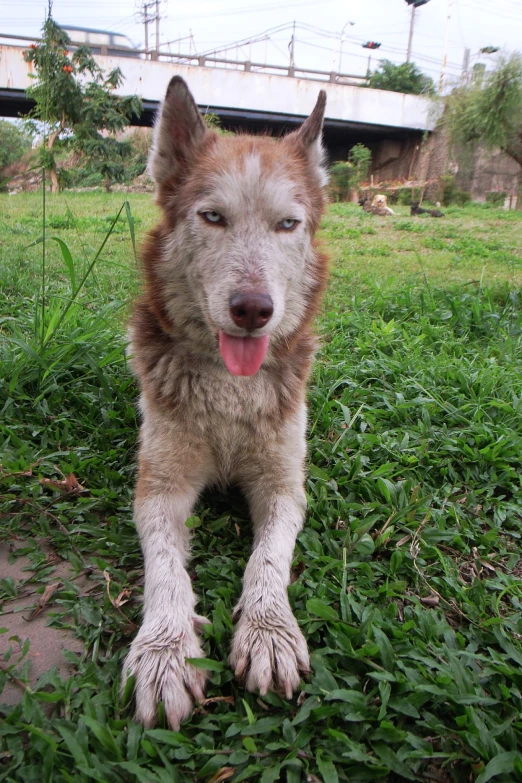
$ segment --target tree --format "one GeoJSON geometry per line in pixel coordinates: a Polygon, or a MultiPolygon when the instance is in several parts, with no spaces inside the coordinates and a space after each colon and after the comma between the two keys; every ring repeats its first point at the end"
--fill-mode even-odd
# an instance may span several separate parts
{"type": "Polygon", "coordinates": [[[31,139],[24,129],[11,122],[0,120],[0,172],[8,166],[18,160],[25,152],[31,148],[31,139]]]}
{"type": "Polygon", "coordinates": [[[46,142],[41,151],[41,163],[50,173],[53,193],[59,189],[56,159],[54,154],[56,142],[67,137],[76,149],[94,160],[99,170],[109,179],[120,179],[123,173],[123,156],[115,138],[109,135],[121,130],[129,124],[132,114],[141,114],[142,104],[137,96],[117,96],[114,91],[124,82],[121,70],[116,68],[106,75],[94,59],[88,47],[80,46],[71,57],[68,50],[70,43],[69,37],[49,16],[43,26],[41,44],[32,44],[25,54],[25,61],[33,64],[35,71],[31,76],[36,82],[27,89],[28,96],[35,101],[35,106],[28,116],[46,123],[48,128],[46,142]]]}
{"type": "Polygon", "coordinates": [[[522,56],[516,53],[507,58],[501,59],[497,67],[482,79],[477,80],[468,87],[457,88],[447,99],[445,118],[453,140],[462,143],[477,142],[489,148],[499,148],[522,166],[522,56]]]}
{"type": "Polygon", "coordinates": [[[378,68],[370,75],[368,86],[372,88],[399,92],[411,94],[422,94],[433,95],[435,91],[433,80],[421,72],[419,68],[413,63],[408,62],[400,65],[396,65],[389,60],[385,59],[380,61],[378,68]]]}
{"type": "Polygon", "coordinates": [[[348,160],[352,167],[352,171],[350,179],[350,187],[356,189],[360,187],[362,181],[366,179],[370,168],[372,155],[370,149],[360,143],[356,143],[349,152],[348,160]]]}
{"type": "Polygon", "coordinates": [[[360,189],[362,181],[366,179],[371,163],[371,151],[361,143],[358,143],[352,147],[348,156],[348,161],[339,161],[333,164],[330,169],[330,176],[331,190],[336,201],[345,201],[349,196],[351,191],[360,189]]]}

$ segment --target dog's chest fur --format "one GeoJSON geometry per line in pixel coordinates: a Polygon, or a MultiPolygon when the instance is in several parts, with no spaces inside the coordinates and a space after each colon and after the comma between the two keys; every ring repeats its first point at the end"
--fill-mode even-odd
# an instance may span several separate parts
{"type": "Polygon", "coordinates": [[[133,326],[131,350],[134,368],[139,378],[143,396],[142,405],[147,420],[162,437],[177,439],[183,433],[206,447],[212,455],[215,468],[214,478],[225,483],[234,478],[236,468],[250,459],[256,450],[255,444],[263,444],[269,451],[293,429],[293,422],[305,414],[305,384],[314,347],[314,340],[310,333],[302,334],[292,350],[293,361],[275,356],[253,377],[236,377],[229,373],[217,354],[215,360],[197,352],[184,335],[170,335],[163,330],[152,312],[143,304],[136,309],[133,326]]]}

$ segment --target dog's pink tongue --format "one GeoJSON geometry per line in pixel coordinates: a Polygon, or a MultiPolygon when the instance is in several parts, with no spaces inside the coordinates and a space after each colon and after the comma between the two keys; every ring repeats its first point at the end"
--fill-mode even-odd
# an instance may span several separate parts
{"type": "Polygon", "coordinates": [[[255,374],[259,370],[268,349],[269,338],[267,335],[258,337],[238,337],[232,336],[220,331],[219,336],[219,349],[226,366],[230,373],[237,376],[250,376],[255,374]]]}

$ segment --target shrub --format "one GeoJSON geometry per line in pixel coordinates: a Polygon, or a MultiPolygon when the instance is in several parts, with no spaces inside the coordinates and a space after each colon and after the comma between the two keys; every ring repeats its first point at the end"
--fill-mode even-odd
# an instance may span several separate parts
{"type": "Polygon", "coordinates": [[[367,177],[371,162],[371,151],[362,144],[358,143],[351,149],[348,157],[348,161],[340,161],[332,165],[330,169],[330,185],[332,197],[334,201],[345,201],[349,198],[351,190],[358,190],[363,182],[367,177]]]}
{"type": "Polygon", "coordinates": [[[18,125],[4,120],[0,120],[0,173],[10,165],[20,159],[25,152],[31,148],[31,140],[24,128],[18,125]]]}
{"type": "Polygon", "coordinates": [[[335,201],[343,201],[347,200],[350,192],[350,174],[352,166],[348,161],[340,161],[333,164],[330,169],[330,188],[332,199],[335,201]]]}
{"type": "Polygon", "coordinates": [[[508,195],[505,191],[491,191],[486,194],[486,202],[495,206],[503,206],[504,202],[508,195]]]}
{"type": "Polygon", "coordinates": [[[400,189],[397,193],[397,199],[396,203],[400,205],[410,205],[413,200],[415,200],[413,196],[412,187],[406,187],[400,189]]]}
{"type": "Polygon", "coordinates": [[[471,193],[457,189],[454,176],[448,175],[444,175],[440,177],[441,203],[447,206],[451,204],[462,205],[469,203],[471,200],[471,193]]]}
{"type": "Polygon", "coordinates": [[[370,75],[368,86],[371,88],[413,94],[423,94],[432,95],[436,92],[433,80],[422,72],[414,63],[405,63],[397,65],[386,59],[380,61],[378,68],[370,75]]]}

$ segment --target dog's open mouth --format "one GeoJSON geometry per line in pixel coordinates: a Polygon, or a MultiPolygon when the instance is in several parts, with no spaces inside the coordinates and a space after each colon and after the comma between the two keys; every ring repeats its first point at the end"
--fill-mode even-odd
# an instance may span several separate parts
{"type": "Polygon", "coordinates": [[[219,333],[219,350],[227,368],[231,374],[238,376],[250,376],[255,374],[259,369],[264,359],[267,352],[269,340],[269,336],[267,335],[256,337],[238,337],[229,335],[221,330],[219,333]]]}

